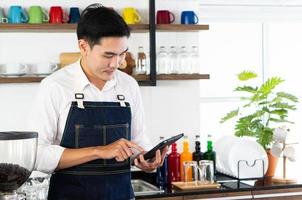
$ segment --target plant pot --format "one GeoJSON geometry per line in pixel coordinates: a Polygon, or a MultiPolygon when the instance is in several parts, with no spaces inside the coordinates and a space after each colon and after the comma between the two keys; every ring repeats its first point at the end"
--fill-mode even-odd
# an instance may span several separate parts
{"type": "Polygon", "coordinates": [[[268,160],[268,167],[267,171],[265,175],[265,177],[272,177],[276,174],[275,173],[277,166],[278,161],[278,157],[276,157],[272,154],[270,149],[269,149],[265,152],[267,152],[268,160]]]}

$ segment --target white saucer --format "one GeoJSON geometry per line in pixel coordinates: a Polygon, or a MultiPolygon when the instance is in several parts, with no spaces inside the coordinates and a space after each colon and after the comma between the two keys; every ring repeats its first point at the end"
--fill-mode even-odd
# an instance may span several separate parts
{"type": "Polygon", "coordinates": [[[25,73],[0,73],[0,76],[9,77],[17,77],[25,75],[25,73]]]}

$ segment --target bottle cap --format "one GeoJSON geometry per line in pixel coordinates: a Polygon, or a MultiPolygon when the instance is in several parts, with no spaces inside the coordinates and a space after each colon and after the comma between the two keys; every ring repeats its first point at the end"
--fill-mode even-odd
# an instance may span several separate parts
{"type": "Polygon", "coordinates": [[[177,151],[177,144],[176,143],[172,143],[172,151],[177,151]]]}
{"type": "Polygon", "coordinates": [[[212,150],[213,149],[212,145],[212,141],[207,141],[207,148],[208,150],[212,150]]]}
{"type": "Polygon", "coordinates": [[[199,141],[195,141],[195,150],[196,152],[200,151],[200,142],[199,141]]]}

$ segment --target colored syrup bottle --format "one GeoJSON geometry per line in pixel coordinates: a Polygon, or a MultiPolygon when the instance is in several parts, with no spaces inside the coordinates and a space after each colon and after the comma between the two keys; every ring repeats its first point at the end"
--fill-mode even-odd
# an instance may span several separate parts
{"type": "Polygon", "coordinates": [[[202,160],[203,153],[201,151],[200,146],[199,135],[196,135],[195,138],[196,138],[195,141],[195,152],[193,152],[193,161],[196,161],[199,166],[199,161],[202,160]]]}
{"type": "Polygon", "coordinates": [[[209,138],[207,142],[207,151],[203,154],[203,158],[201,159],[206,160],[212,160],[214,164],[214,172],[216,175],[216,153],[213,149],[213,145],[211,140],[209,135],[209,138]]]}
{"type": "MultiPolygon", "coordinates": [[[[156,181],[158,186],[159,186],[160,189],[166,189],[168,185],[168,159],[167,154],[164,159],[163,165],[160,167],[158,167],[156,171],[157,175],[156,181]]],[[[160,141],[163,141],[164,139],[164,137],[160,137],[160,141]]]]}
{"type": "MultiPolygon", "coordinates": [[[[183,151],[180,156],[180,167],[181,177],[181,181],[184,181],[184,168],[183,166],[185,161],[192,161],[192,154],[189,149],[189,141],[187,137],[187,136],[184,137],[183,146],[183,151]]],[[[193,171],[189,170],[185,173],[187,173],[188,180],[191,180],[192,178],[192,172],[193,171]]]]}
{"type": "Polygon", "coordinates": [[[180,155],[177,151],[177,145],[178,144],[174,143],[172,145],[172,150],[170,154],[168,156],[168,184],[169,188],[171,188],[171,184],[172,182],[176,182],[181,180],[180,169],[180,155]]]}

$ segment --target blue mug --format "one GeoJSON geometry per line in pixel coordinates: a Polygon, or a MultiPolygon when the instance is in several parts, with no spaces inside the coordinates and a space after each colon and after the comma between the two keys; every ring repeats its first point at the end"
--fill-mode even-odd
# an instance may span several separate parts
{"type": "Polygon", "coordinates": [[[79,21],[80,17],[80,12],[78,7],[72,7],[71,6],[69,15],[69,19],[68,23],[77,23],[79,21]]]}
{"type": "Polygon", "coordinates": [[[28,17],[25,11],[25,10],[22,9],[21,6],[10,6],[9,10],[8,19],[8,23],[18,24],[19,23],[26,23],[28,21],[28,17]]]}
{"type": "Polygon", "coordinates": [[[181,24],[197,24],[199,20],[197,15],[192,11],[183,11],[181,14],[181,24]]]}

